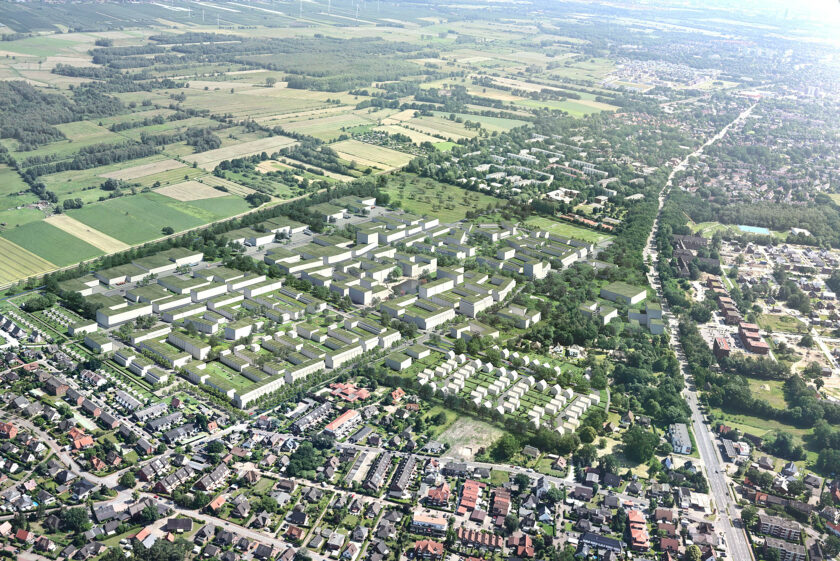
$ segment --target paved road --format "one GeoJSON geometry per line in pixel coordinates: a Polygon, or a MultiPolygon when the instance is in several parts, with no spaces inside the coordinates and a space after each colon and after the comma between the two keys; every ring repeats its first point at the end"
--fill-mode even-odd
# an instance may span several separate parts
{"type": "Polygon", "coordinates": [[[663,296],[657,268],[657,251],[655,239],[663,206],[668,192],[673,185],[673,179],[676,173],[686,168],[689,158],[699,156],[708,146],[724,137],[732,126],[744,120],[751,112],[755,105],[746,110],[694,152],[681,161],[672,171],[659,196],[659,210],[643,253],[646,262],[650,259],[651,265],[648,275],[648,281],[656,290],[662,302],[663,314],[670,337],[670,343],[680,363],[680,369],[687,382],[684,396],[691,410],[691,420],[701,459],[706,467],[711,492],[717,511],[717,526],[722,529],[730,559],[737,561],[745,561],[753,559],[752,551],[744,531],[734,526],[732,521],[740,516],[730,491],[722,459],[712,436],[699,408],[698,398],[692,378],[688,372],[684,354],[679,340],[678,323],[673,319],[663,296]]]}

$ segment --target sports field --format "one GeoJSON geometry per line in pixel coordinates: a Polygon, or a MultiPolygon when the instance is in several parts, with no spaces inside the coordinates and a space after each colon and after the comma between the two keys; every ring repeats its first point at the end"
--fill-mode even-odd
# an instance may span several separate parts
{"type": "Polygon", "coordinates": [[[226,193],[211,186],[197,181],[185,181],[183,182],[158,188],[155,192],[180,201],[192,201],[226,196],[226,193]]]}
{"type": "Polygon", "coordinates": [[[96,247],[42,220],[26,224],[3,233],[3,237],[57,266],[61,267],[69,265],[101,255],[102,251],[96,247]]]}
{"type": "Polygon", "coordinates": [[[611,235],[551,219],[546,217],[536,216],[530,216],[525,223],[526,225],[533,226],[553,234],[581,240],[594,243],[598,243],[612,238],[611,235]]]}
{"type": "Polygon", "coordinates": [[[0,283],[7,284],[49,271],[56,268],[52,263],[26,250],[4,238],[0,238],[0,283]]]}
{"type": "Polygon", "coordinates": [[[356,162],[361,166],[369,166],[378,168],[387,171],[404,166],[413,159],[412,155],[387,148],[365,143],[355,140],[347,140],[330,145],[342,158],[356,162]]]}
{"type": "Polygon", "coordinates": [[[129,248],[130,246],[90,227],[65,214],[55,215],[45,219],[45,222],[62,230],[90,244],[106,253],[111,253],[121,251],[129,248]]]}

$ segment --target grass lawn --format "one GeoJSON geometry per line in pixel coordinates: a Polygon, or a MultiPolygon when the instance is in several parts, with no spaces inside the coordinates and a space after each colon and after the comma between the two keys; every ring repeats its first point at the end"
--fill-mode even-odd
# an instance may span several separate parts
{"type": "Polygon", "coordinates": [[[498,204],[502,200],[486,195],[469,191],[410,174],[400,174],[395,176],[390,176],[385,190],[390,196],[392,201],[399,201],[402,208],[409,212],[424,215],[438,217],[442,223],[452,223],[464,219],[467,211],[481,210],[489,206],[498,204]]]}
{"type": "Polygon", "coordinates": [[[783,383],[775,380],[767,380],[747,379],[753,396],[757,399],[763,399],[767,401],[773,406],[777,408],[785,408],[787,407],[783,392],[783,383]]]}
{"type": "Polygon", "coordinates": [[[535,467],[535,470],[541,473],[558,477],[563,477],[566,473],[552,469],[552,467],[554,460],[544,457],[538,460],[535,467]]]}
{"type": "Polygon", "coordinates": [[[213,382],[221,386],[227,386],[239,390],[246,388],[254,384],[254,382],[218,362],[208,362],[205,371],[213,382]]]}
{"type": "Polygon", "coordinates": [[[508,471],[495,470],[491,470],[491,484],[495,486],[499,486],[503,485],[509,481],[510,476],[508,471]]]}
{"type": "Polygon", "coordinates": [[[70,234],[43,221],[38,221],[26,224],[3,233],[3,237],[58,266],[70,265],[103,254],[101,250],[70,234]]]}
{"type": "Polygon", "coordinates": [[[532,216],[526,220],[526,225],[533,226],[549,232],[549,233],[594,243],[598,243],[613,238],[610,235],[556,220],[547,217],[537,216],[532,216]]]}
{"type": "Polygon", "coordinates": [[[172,199],[155,193],[143,193],[138,195],[123,197],[99,203],[87,205],[80,209],[67,213],[74,218],[104,233],[128,244],[137,244],[161,237],[161,228],[169,226],[177,232],[204,224],[210,220],[200,218],[190,213],[179,210],[182,206],[172,199]]]}
{"type": "Polygon", "coordinates": [[[267,491],[270,490],[276,481],[276,480],[266,477],[262,477],[257,483],[254,487],[253,492],[255,494],[263,494],[267,491]]]}
{"type": "Polygon", "coordinates": [[[763,329],[770,332],[805,333],[808,331],[808,327],[801,321],[795,317],[787,315],[761,314],[758,318],[758,325],[763,329]]]}

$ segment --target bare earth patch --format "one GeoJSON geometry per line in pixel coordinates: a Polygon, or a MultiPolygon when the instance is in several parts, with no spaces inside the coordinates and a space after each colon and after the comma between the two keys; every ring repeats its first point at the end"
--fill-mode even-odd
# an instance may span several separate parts
{"type": "Polygon", "coordinates": [[[460,417],[455,423],[439,436],[438,440],[443,443],[448,444],[450,448],[446,455],[456,458],[466,460],[473,460],[480,448],[486,448],[490,446],[502,435],[503,431],[485,422],[469,417],[460,417]]]}
{"type": "Polygon", "coordinates": [[[158,188],[155,192],[180,201],[190,201],[221,197],[225,196],[227,193],[205,184],[197,181],[186,181],[179,183],[158,188]]]}
{"type": "Polygon", "coordinates": [[[107,253],[111,253],[128,249],[130,246],[71,217],[65,214],[51,216],[45,219],[46,222],[90,244],[107,253]]]}

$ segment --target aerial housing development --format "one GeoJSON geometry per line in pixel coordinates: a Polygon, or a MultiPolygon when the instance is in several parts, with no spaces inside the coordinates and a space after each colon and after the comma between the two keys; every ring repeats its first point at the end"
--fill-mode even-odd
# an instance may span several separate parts
{"type": "Polygon", "coordinates": [[[348,2],[90,1],[0,2],[0,309],[0,550],[10,559],[119,561],[621,561],[823,561],[840,556],[840,97],[840,4],[655,2],[348,2]]]}

